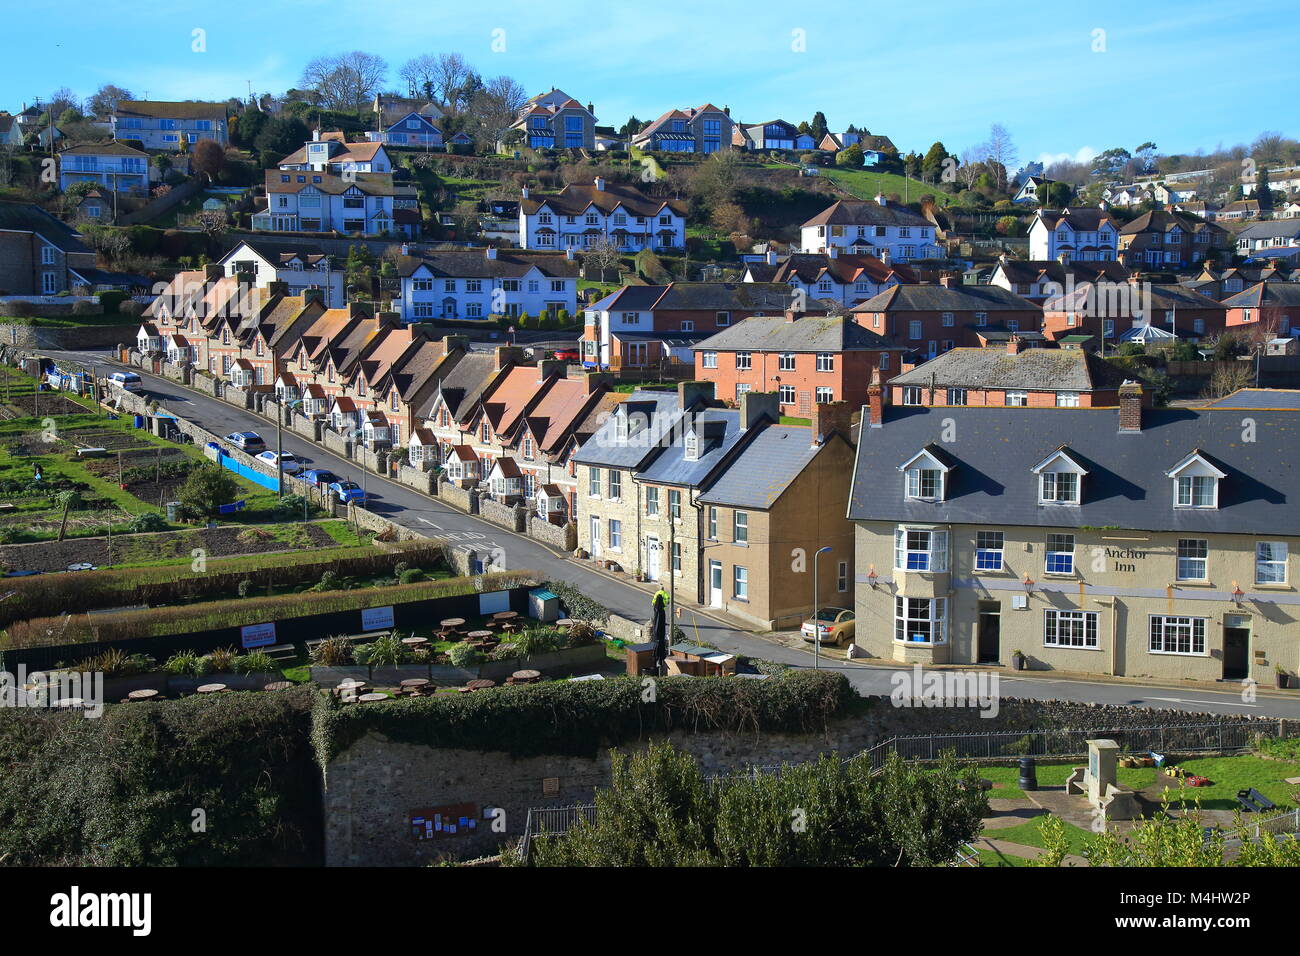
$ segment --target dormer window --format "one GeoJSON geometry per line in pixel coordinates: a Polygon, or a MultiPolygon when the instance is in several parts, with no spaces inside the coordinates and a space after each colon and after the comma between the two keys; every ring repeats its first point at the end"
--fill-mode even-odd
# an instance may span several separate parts
{"type": "Polygon", "coordinates": [[[899,467],[905,474],[905,497],[909,500],[936,502],[944,500],[945,496],[946,476],[952,467],[946,462],[941,460],[937,451],[927,448],[899,467]]]}
{"type": "Polygon", "coordinates": [[[688,461],[697,461],[699,458],[699,436],[693,432],[686,434],[684,441],[684,458],[688,461]]]}
{"type": "Polygon", "coordinates": [[[1062,448],[1037,465],[1032,472],[1038,476],[1039,484],[1039,505],[1077,505],[1081,503],[1081,489],[1082,479],[1088,472],[1062,448]]]}
{"type": "Polygon", "coordinates": [[[1174,481],[1174,508],[1218,509],[1218,482],[1227,475],[1197,451],[1187,456],[1166,474],[1174,481]]]}

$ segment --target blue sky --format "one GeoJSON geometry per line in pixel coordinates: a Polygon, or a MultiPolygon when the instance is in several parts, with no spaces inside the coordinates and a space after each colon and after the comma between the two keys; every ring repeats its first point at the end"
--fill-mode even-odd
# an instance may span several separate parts
{"type": "Polygon", "coordinates": [[[670,108],[714,102],[745,122],[809,119],[820,108],[837,131],[850,123],[891,136],[901,150],[924,150],[938,138],[954,153],[984,138],[992,121],[1008,126],[1023,160],[1066,154],[1073,156],[1154,140],[1164,153],[1249,142],[1266,128],[1300,136],[1294,96],[1300,77],[1293,41],[1300,32],[1300,0],[1280,0],[1258,9],[1222,2],[963,3],[826,0],[817,4],[762,4],[717,0],[481,2],[434,0],[263,0],[225,5],[183,1],[66,0],[56,6],[7,4],[0,84],[8,110],[67,85],[83,97],[108,81],[154,99],[214,98],[282,90],[295,84],[306,61],[316,54],[363,48],[387,58],[393,88],[400,63],[417,53],[459,50],[483,75],[511,74],[533,93],[557,86],[594,107],[601,123],[619,126],[632,114],[647,120],[670,108]],[[205,30],[206,52],[192,51],[194,30],[205,30]],[[503,31],[505,50],[493,52],[494,31],[503,31]]]}

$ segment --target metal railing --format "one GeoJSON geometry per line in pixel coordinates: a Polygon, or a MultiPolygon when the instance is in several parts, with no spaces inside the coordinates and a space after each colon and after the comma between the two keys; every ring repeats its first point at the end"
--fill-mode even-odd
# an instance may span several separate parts
{"type": "Polygon", "coordinates": [[[951,867],[980,867],[980,862],[978,852],[972,844],[968,842],[962,844],[953,860],[948,865],[951,867]]]}
{"type": "Polygon", "coordinates": [[[541,835],[565,833],[581,819],[594,824],[596,817],[596,808],[594,804],[555,807],[529,808],[524,833],[520,847],[521,858],[525,864],[529,862],[533,839],[541,835]]]}
{"type": "MultiPolygon", "coordinates": [[[[1226,831],[1224,835],[1224,850],[1238,849],[1247,842],[1259,842],[1264,835],[1283,836],[1288,834],[1300,840],[1300,808],[1292,810],[1264,816],[1232,830],[1226,831]]],[[[1212,831],[1207,828],[1207,841],[1212,831]]]]}

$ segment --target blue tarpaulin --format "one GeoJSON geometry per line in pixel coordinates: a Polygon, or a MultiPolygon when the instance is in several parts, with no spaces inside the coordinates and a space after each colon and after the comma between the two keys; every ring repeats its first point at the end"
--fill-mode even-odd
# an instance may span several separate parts
{"type": "Polygon", "coordinates": [[[269,490],[278,490],[279,484],[276,477],[268,476],[257,470],[243,465],[231,457],[220,452],[217,459],[221,466],[269,490]]]}

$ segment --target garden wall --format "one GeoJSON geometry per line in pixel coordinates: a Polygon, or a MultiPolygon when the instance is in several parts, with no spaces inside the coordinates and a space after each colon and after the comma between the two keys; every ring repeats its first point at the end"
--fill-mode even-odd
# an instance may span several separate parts
{"type": "Polygon", "coordinates": [[[527,515],[527,510],[519,506],[508,506],[487,498],[481,498],[478,503],[478,514],[484,519],[513,531],[521,533],[525,530],[527,515]]]}
{"type": "Polygon", "coordinates": [[[192,375],[191,387],[204,394],[218,398],[222,397],[224,381],[208,374],[197,373],[192,375]]]}
{"type": "MultiPolygon", "coordinates": [[[[611,774],[608,751],[590,757],[565,754],[517,757],[505,752],[435,747],[392,740],[372,730],[329,762],[325,772],[325,833],[327,866],[424,866],[442,856],[476,856],[496,852],[502,845],[522,837],[529,808],[590,803],[595,787],[608,785],[611,774]],[[419,841],[411,835],[410,816],[417,811],[464,804],[478,808],[477,828],[454,835],[419,841]],[[505,833],[494,833],[481,813],[491,806],[505,809],[505,833]]],[[[951,708],[911,709],[891,707],[888,697],[878,697],[865,715],[832,719],[824,733],[712,732],[692,733],[684,729],[654,736],[696,756],[706,774],[813,760],[830,751],[847,758],[895,735],[1059,728],[1104,730],[1217,723],[1256,725],[1262,733],[1279,733],[1279,721],[1053,701],[1003,700],[997,719],[981,719],[975,711],[951,708]]],[[[645,748],[650,736],[618,745],[621,750],[645,748]]]]}
{"type": "Polygon", "coordinates": [[[345,458],[352,459],[352,443],[342,434],[326,426],[322,431],[322,442],[325,448],[345,458]]]}
{"type": "Polygon", "coordinates": [[[189,364],[176,364],[164,362],[162,366],[162,372],[163,376],[169,379],[180,383],[184,385],[189,385],[192,377],[192,366],[189,364]]]}
{"type": "Polygon", "coordinates": [[[460,487],[451,482],[439,481],[436,493],[439,498],[467,513],[473,515],[480,513],[480,502],[477,493],[460,487]]]}
{"type": "Polygon", "coordinates": [[[427,471],[405,464],[400,464],[397,471],[396,478],[400,483],[413,488],[424,494],[435,495],[436,477],[433,471],[427,471]]]}
{"type": "Polygon", "coordinates": [[[252,409],[253,405],[252,398],[252,393],[228,384],[223,387],[221,396],[224,401],[241,408],[248,409],[252,409]]]}
{"type": "Polygon", "coordinates": [[[528,515],[527,535],[567,554],[573,552],[577,547],[577,527],[571,521],[562,526],[555,525],[534,515],[528,515]]]}

